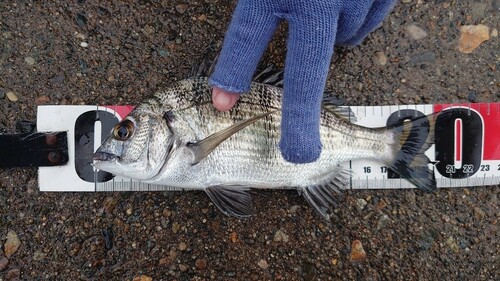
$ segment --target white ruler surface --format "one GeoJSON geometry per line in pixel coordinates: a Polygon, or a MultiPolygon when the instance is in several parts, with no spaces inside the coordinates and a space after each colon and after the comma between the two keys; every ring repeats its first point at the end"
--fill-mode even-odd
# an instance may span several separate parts
{"type": "MultiPolygon", "coordinates": [[[[391,121],[407,119],[439,112],[436,116],[436,143],[427,150],[426,154],[435,165],[431,165],[434,171],[438,187],[470,187],[500,185],[500,103],[478,103],[474,104],[398,105],[386,106],[350,106],[357,118],[356,124],[368,127],[386,127],[391,121]]],[[[38,106],[37,127],[39,132],[68,131],[68,164],[64,166],[39,167],[39,185],[41,191],[79,192],[114,191],[154,191],[179,190],[166,186],[146,184],[128,179],[112,176],[103,172],[94,173],[91,155],[109,133],[111,128],[131,111],[133,106],[38,106]]],[[[415,188],[407,181],[400,178],[381,163],[364,160],[357,160],[341,164],[352,171],[351,189],[388,189],[415,188]]]]}

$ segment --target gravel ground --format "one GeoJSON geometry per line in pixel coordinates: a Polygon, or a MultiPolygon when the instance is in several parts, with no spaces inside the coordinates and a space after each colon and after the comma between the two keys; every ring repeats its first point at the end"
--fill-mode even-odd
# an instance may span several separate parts
{"type": "MultiPolygon", "coordinates": [[[[222,215],[204,193],[39,193],[36,169],[0,169],[0,280],[203,280],[430,280],[500,280],[499,187],[444,189],[430,195],[416,190],[347,191],[331,223],[323,221],[295,191],[253,192],[256,214],[250,219],[240,220],[222,215]],[[359,251],[360,243],[366,255],[359,251]]],[[[16,120],[35,120],[37,104],[136,104],[148,94],[166,87],[173,81],[187,77],[191,68],[205,57],[213,59],[220,45],[234,6],[233,1],[209,0],[184,3],[179,1],[77,1],[0,1],[0,130],[13,132],[16,120]]],[[[439,1],[403,0],[380,28],[359,47],[337,50],[327,87],[353,105],[368,105],[461,102],[500,102],[498,35],[500,2],[496,0],[466,1],[439,1]],[[469,54],[459,51],[460,25],[488,25],[490,38],[469,54]]],[[[283,26],[263,59],[266,64],[283,65],[286,26],[283,26]]]]}

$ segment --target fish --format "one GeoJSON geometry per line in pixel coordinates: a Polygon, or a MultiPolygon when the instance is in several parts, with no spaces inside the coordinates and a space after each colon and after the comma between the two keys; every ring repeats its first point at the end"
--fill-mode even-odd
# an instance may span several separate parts
{"type": "Polygon", "coordinates": [[[296,164],[285,161],[279,150],[281,114],[282,88],[263,83],[253,82],[250,91],[242,95],[234,108],[226,112],[216,111],[211,102],[211,88],[206,78],[196,77],[174,82],[164,90],[157,92],[134,108],[124,119],[115,126],[94,155],[94,168],[142,182],[173,187],[185,190],[202,190],[224,214],[241,218],[249,217],[254,212],[249,191],[253,189],[296,189],[322,217],[329,221],[331,208],[337,205],[341,192],[349,186],[351,172],[340,165],[345,161],[360,159],[370,159],[384,164],[417,187],[427,192],[437,189],[431,162],[424,153],[434,142],[433,135],[432,116],[426,116],[380,128],[369,128],[354,124],[355,115],[348,107],[340,107],[333,98],[324,97],[321,114],[320,133],[323,147],[319,159],[313,163],[296,164]]]}

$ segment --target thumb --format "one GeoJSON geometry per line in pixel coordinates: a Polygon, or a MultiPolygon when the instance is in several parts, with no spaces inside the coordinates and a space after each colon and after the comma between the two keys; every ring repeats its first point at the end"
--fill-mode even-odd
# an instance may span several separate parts
{"type": "Polygon", "coordinates": [[[214,107],[220,111],[229,111],[235,105],[238,100],[241,94],[228,92],[222,89],[215,87],[214,87],[212,91],[212,100],[214,107]]]}

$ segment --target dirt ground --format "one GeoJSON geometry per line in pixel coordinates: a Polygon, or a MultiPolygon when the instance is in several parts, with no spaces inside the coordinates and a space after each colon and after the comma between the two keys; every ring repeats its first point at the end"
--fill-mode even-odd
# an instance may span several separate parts
{"type": "MultiPolygon", "coordinates": [[[[148,193],[41,193],[38,188],[36,169],[2,169],[0,177],[0,280],[150,280],[274,280],[500,280],[499,187],[442,189],[430,195],[416,190],[347,191],[330,224],[322,220],[301,196],[292,191],[252,192],[256,212],[253,217],[243,220],[224,216],[202,192],[148,193]],[[354,240],[360,240],[366,253],[366,260],[350,261],[351,245],[354,240]],[[8,232],[19,237],[19,249],[10,257],[11,244],[7,242],[8,232]]],[[[138,104],[145,96],[189,75],[190,69],[205,57],[213,59],[221,43],[234,6],[233,1],[211,0],[189,1],[73,1],[0,1],[0,130],[13,132],[17,120],[35,120],[37,104],[138,104]]],[[[337,49],[327,87],[351,105],[368,105],[500,101],[499,52],[500,0],[464,1],[438,1],[402,0],[386,20],[361,46],[350,49],[337,49]],[[490,38],[469,54],[458,51],[460,26],[483,24],[489,27],[490,38]]],[[[282,28],[263,59],[266,64],[283,65],[286,26],[282,28]]]]}

